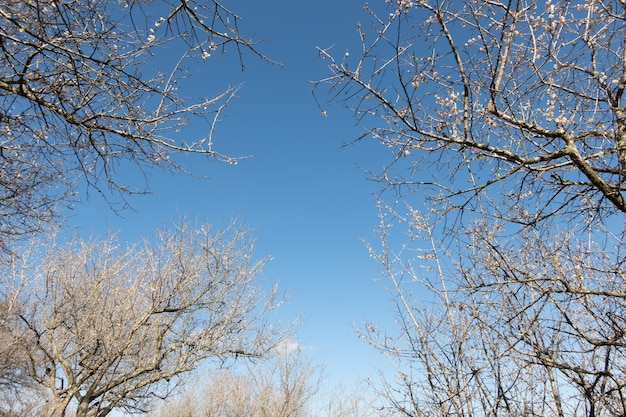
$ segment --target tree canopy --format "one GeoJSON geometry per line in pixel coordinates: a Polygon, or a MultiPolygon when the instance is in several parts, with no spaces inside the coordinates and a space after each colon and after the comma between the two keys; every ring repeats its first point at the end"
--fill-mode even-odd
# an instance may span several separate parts
{"type": "Polygon", "coordinates": [[[190,60],[205,60],[215,51],[231,48],[241,53],[245,50],[258,55],[254,40],[239,34],[238,16],[215,0],[206,2],[183,0],[157,2],[147,1],[0,1],[0,215],[3,221],[0,227],[0,244],[6,252],[12,238],[38,231],[59,220],[60,209],[82,197],[76,191],[78,185],[86,184],[99,192],[113,204],[122,203],[129,194],[145,192],[142,188],[128,183],[115,173],[120,166],[128,163],[140,170],[156,167],[179,171],[183,169],[172,155],[179,153],[201,154],[211,159],[233,162],[234,158],[220,153],[213,145],[214,120],[234,94],[234,87],[215,86],[224,90],[209,97],[185,97],[176,90],[187,76],[186,65],[190,60]],[[206,126],[200,137],[181,137],[176,131],[191,121],[206,126]]]}
{"type": "Polygon", "coordinates": [[[539,3],[532,1],[496,2],[463,1],[459,3],[416,1],[398,1],[384,14],[371,10],[373,26],[370,31],[365,22],[357,27],[362,43],[362,53],[334,59],[331,50],[319,49],[322,56],[330,61],[331,76],[323,81],[332,85],[336,99],[345,102],[369,128],[368,135],[397,151],[397,161],[404,161],[420,173],[419,179],[402,177],[390,167],[377,177],[384,182],[439,193],[458,208],[491,193],[506,196],[490,207],[492,214],[505,220],[529,224],[557,214],[570,220],[585,212],[604,214],[626,211],[624,181],[626,161],[625,119],[622,100],[625,86],[623,4],[617,1],[558,2],[539,3]]]}
{"type": "Polygon", "coordinates": [[[511,416],[515,415],[616,416],[626,413],[626,345],[623,332],[626,316],[625,228],[626,124],[623,100],[626,83],[626,4],[618,1],[426,1],[400,0],[366,6],[371,19],[356,26],[362,50],[336,56],[332,49],[319,49],[331,73],[315,87],[330,86],[332,97],[350,107],[367,131],[359,140],[372,138],[392,150],[393,155],[384,169],[370,175],[380,183],[380,241],[369,244],[372,255],[379,261],[395,301],[398,325],[395,330],[367,323],[363,329],[364,338],[392,361],[398,373],[382,387],[390,412],[408,416],[511,416]]]}
{"type": "Polygon", "coordinates": [[[42,257],[33,252],[32,260],[24,258],[15,264],[4,264],[2,290],[16,303],[3,309],[0,337],[8,341],[13,356],[1,355],[0,384],[12,388],[24,405],[32,398],[41,398],[37,414],[49,416],[62,416],[75,406],[77,416],[106,416],[114,409],[135,412],[148,411],[155,397],[167,397],[186,375],[209,360],[223,361],[237,357],[261,357],[278,343],[285,333],[269,315],[279,304],[275,288],[264,286],[258,277],[265,260],[254,260],[251,242],[244,231],[236,227],[213,231],[207,227],[194,228],[184,223],[158,232],[155,237],[131,247],[121,244],[114,236],[98,241],[76,240],[61,248],[54,243],[44,248],[42,257]]]}

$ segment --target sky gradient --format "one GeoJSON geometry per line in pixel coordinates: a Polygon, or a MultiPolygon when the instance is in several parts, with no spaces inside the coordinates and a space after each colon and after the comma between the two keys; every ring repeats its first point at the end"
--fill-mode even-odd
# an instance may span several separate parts
{"type": "MultiPolygon", "coordinates": [[[[150,170],[146,174],[151,194],[130,198],[133,209],[115,214],[92,189],[84,203],[71,210],[69,224],[81,237],[99,236],[118,230],[122,239],[131,242],[167,223],[183,217],[191,221],[223,226],[235,218],[251,229],[259,256],[270,255],[272,260],[265,269],[264,278],[280,285],[291,301],[280,312],[285,323],[301,317],[303,322],[298,338],[305,351],[316,363],[325,366],[328,383],[350,383],[355,379],[375,376],[377,368],[385,365],[385,361],[357,337],[355,330],[365,319],[380,323],[391,322],[393,306],[378,277],[377,266],[367,253],[363,240],[373,241],[378,220],[375,200],[376,184],[368,181],[363,169],[379,170],[390,157],[387,149],[373,142],[364,142],[351,146],[341,146],[360,135],[364,128],[356,125],[351,113],[339,105],[327,106],[327,91],[318,88],[319,106],[312,95],[313,81],[328,76],[327,63],[319,57],[316,47],[331,48],[338,54],[359,48],[356,24],[368,19],[359,0],[303,2],[275,0],[261,2],[245,0],[229,2],[228,6],[241,16],[240,31],[260,41],[257,49],[282,65],[268,63],[249,53],[244,53],[244,72],[233,49],[222,55],[219,51],[190,69],[190,77],[181,84],[181,91],[187,94],[216,94],[231,85],[240,85],[236,98],[222,114],[214,136],[215,149],[231,156],[251,156],[235,165],[207,161],[203,158],[185,157],[181,162],[199,177],[150,170]]],[[[145,178],[121,166],[118,172],[126,176],[125,181],[143,188],[145,178]]],[[[196,134],[208,128],[207,124],[192,122],[180,135],[196,134]]]]}

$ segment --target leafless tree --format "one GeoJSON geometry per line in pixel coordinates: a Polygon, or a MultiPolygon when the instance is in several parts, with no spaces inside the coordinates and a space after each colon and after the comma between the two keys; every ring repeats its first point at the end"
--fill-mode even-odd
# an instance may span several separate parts
{"type": "Polygon", "coordinates": [[[210,373],[207,384],[198,383],[176,401],[165,404],[159,411],[158,416],[211,417],[303,417],[311,415],[311,401],[318,392],[321,381],[320,373],[303,355],[293,342],[288,341],[278,345],[265,360],[249,363],[242,369],[222,369],[210,373]]]}
{"type": "MultiPolygon", "coordinates": [[[[251,243],[245,232],[235,226],[219,231],[182,225],[162,230],[153,238],[131,247],[124,246],[113,237],[100,241],[73,241],[65,246],[49,246],[41,259],[21,259],[15,270],[24,280],[5,274],[23,285],[20,300],[22,307],[10,329],[28,341],[29,383],[22,386],[22,396],[32,395],[34,389],[46,396],[48,403],[45,415],[59,417],[74,409],[77,417],[105,416],[115,409],[136,412],[146,411],[155,397],[166,397],[187,374],[211,359],[223,361],[231,357],[261,357],[277,343],[284,333],[273,321],[270,313],[278,304],[275,288],[265,288],[257,278],[265,261],[254,261],[251,243]]],[[[5,289],[12,282],[4,282],[5,289]]]]}
{"type": "Polygon", "coordinates": [[[624,335],[626,299],[623,248],[624,237],[596,229],[584,236],[564,230],[559,233],[542,234],[538,228],[526,228],[512,236],[492,228],[494,224],[477,222],[475,226],[458,231],[458,246],[443,247],[446,242],[435,236],[438,224],[414,210],[405,215],[389,208],[381,235],[382,245],[378,248],[371,247],[391,287],[397,309],[398,328],[382,328],[368,322],[362,331],[366,340],[394,364],[396,380],[386,380],[382,390],[390,408],[405,416],[620,416],[626,411],[626,339],[624,335]],[[390,235],[391,226],[409,234],[409,239],[401,244],[390,235]],[[611,237],[611,245],[600,246],[591,236],[599,232],[611,237]]]}
{"type": "Polygon", "coordinates": [[[390,285],[397,309],[398,329],[385,329],[367,323],[363,336],[395,364],[399,383],[388,380],[384,390],[391,409],[402,415],[520,416],[617,416],[626,413],[625,339],[626,313],[625,225],[626,121],[622,99],[626,85],[626,5],[619,1],[443,1],[400,0],[368,4],[369,22],[356,25],[362,48],[334,58],[332,49],[319,49],[332,74],[315,87],[330,84],[334,100],[352,107],[367,131],[360,139],[372,137],[390,149],[390,160],[383,170],[372,174],[382,185],[379,203],[381,208],[380,243],[369,246],[390,285]]]}
{"type": "Polygon", "coordinates": [[[365,380],[357,381],[352,385],[340,385],[332,389],[325,400],[321,402],[320,410],[313,415],[328,417],[381,417],[386,415],[381,407],[380,400],[381,396],[374,388],[372,380],[365,380]]]}
{"type": "Polygon", "coordinates": [[[367,133],[394,150],[399,164],[403,162],[419,170],[419,179],[394,176],[391,165],[378,177],[382,181],[427,189],[434,188],[448,204],[459,208],[476,209],[467,202],[490,191],[506,195],[491,209],[500,208],[492,214],[508,220],[529,223],[557,214],[578,218],[582,213],[626,212],[623,186],[626,162],[625,120],[621,100],[626,84],[626,71],[624,65],[624,6],[620,1],[556,2],[537,3],[533,1],[491,2],[465,1],[458,3],[403,0],[394,2],[381,18],[371,11],[375,26],[370,34],[362,23],[357,26],[363,48],[336,61],[329,50],[320,50],[321,56],[329,61],[332,75],[322,83],[331,83],[338,100],[345,100],[371,129],[367,133]]]}
{"type": "Polygon", "coordinates": [[[293,341],[287,341],[274,350],[273,357],[268,363],[255,368],[248,368],[255,388],[256,404],[258,408],[257,415],[261,417],[305,417],[310,415],[311,400],[318,393],[321,382],[321,375],[319,370],[307,359],[303,355],[298,345],[293,341]]]}
{"type": "Polygon", "coordinates": [[[82,182],[99,191],[113,205],[126,201],[125,196],[145,191],[141,187],[133,188],[115,173],[120,164],[128,163],[140,170],[151,167],[179,170],[183,169],[172,155],[179,153],[201,154],[210,159],[234,162],[233,158],[219,153],[213,145],[214,122],[236,90],[230,87],[210,97],[186,97],[177,91],[187,76],[186,63],[190,60],[215,60],[214,53],[230,48],[240,53],[247,50],[264,58],[255,48],[255,42],[241,35],[238,28],[238,16],[216,0],[119,1],[115,0],[46,1],[34,0],[24,1],[2,0],[0,5],[0,214],[3,220],[0,226],[0,244],[7,251],[11,238],[36,231],[58,218],[59,208],[76,201],[75,184],[82,182]],[[205,126],[199,138],[176,132],[192,120],[198,126],[205,126]]]}
{"type": "Polygon", "coordinates": [[[33,393],[37,390],[29,376],[32,367],[28,347],[32,341],[26,331],[15,331],[21,328],[19,313],[21,306],[18,299],[19,287],[8,292],[6,287],[0,293],[0,338],[0,416],[23,417],[39,414],[41,403],[35,395],[30,398],[20,395],[26,388],[33,393]]]}

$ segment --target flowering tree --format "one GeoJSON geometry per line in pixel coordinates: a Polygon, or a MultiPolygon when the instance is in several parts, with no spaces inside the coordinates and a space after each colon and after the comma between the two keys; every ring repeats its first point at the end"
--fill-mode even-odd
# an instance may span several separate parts
{"type": "Polygon", "coordinates": [[[626,323],[625,244],[626,113],[622,102],[626,85],[626,5],[618,1],[425,1],[402,0],[367,6],[373,28],[362,22],[356,27],[363,47],[337,59],[330,49],[320,49],[321,56],[329,62],[331,75],[319,84],[330,85],[334,99],[352,107],[367,131],[362,138],[373,137],[392,151],[388,165],[373,177],[381,183],[381,244],[370,246],[391,284],[398,313],[397,333],[368,324],[363,331],[367,340],[396,364],[400,385],[389,381],[384,388],[391,409],[405,416],[431,415],[519,415],[594,416],[623,415],[626,411],[626,341],[623,330],[626,323]],[[398,203],[385,203],[390,189],[398,203]],[[403,231],[401,240],[391,227],[403,231]]]}
{"type": "Polygon", "coordinates": [[[206,380],[187,387],[186,392],[177,401],[164,404],[155,416],[164,417],[175,415],[191,417],[302,417],[310,415],[313,397],[317,394],[320,386],[320,376],[314,366],[304,358],[303,354],[292,340],[280,344],[263,360],[250,363],[243,369],[238,370],[221,369],[210,373],[206,380]]]}
{"type": "Polygon", "coordinates": [[[43,258],[32,267],[23,256],[18,265],[4,267],[2,288],[19,300],[2,330],[3,334],[20,341],[19,374],[15,391],[22,398],[43,398],[39,415],[62,417],[75,408],[76,417],[105,416],[117,409],[129,412],[143,412],[150,408],[152,399],[167,397],[186,374],[212,359],[223,361],[231,357],[261,357],[281,339],[284,331],[273,325],[269,314],[279,304],[274,287],[265,290],[257,278],[265,261],[253,261],[251,243],[244,232],[235,227],[215,232],[206,227],[198,229],[183,224],[178,227],[162,230],[154,238],[132,247],[124,247],[114,237],[94,242],[73,241],[65,247],[49,246],[43,258]]]}
{"type": "Polygon", "coordinates": [[[3,219],[0,229],[0,244],[6,252],[11,238],[39,230],[57,217],[59,207],[74,202],[73,186],[80,180],[106,195],[116,198],[144,190],[131,188],[116,175],[116,167],[127,161],[139,168],[154,166],[175,170],[182,169],[170,156],[177,153],[192,153],[232,163],[233,158],[219,153],[213,146],[213,126],[217,116],[234,94],[232,87],[211,97],[186,98],[177,93],[179,81],[186,77],[185,64],[189,59],[206,59],[215,51],[231,48],[241,52],[246,49],[259,56],[252,39],[242,37],[237,27],[238,17],[218,1],[170,0],[161,2],[143,1],[50,1],[32,0],[21,2],[2,0],[0,5],[0,215],[3,219]],[[205,126],[204,135],[181,139],[174,133],[191,118],[198,118],[205,126]],[[173,51],[181,51],[177,57],[173,51]]]}
{"type": "Polygon", "coordinates": [[[358,30],[363,41],[362,54],[355,63],[350,60],[335,61],[329,51],[319,50],[331,63],[332,76],[324,81],[333,83],[338,99],[345,96],[358,114],[369,121],[372,116],[385,123],[376,125],[367,133],[397,151],[397,162],[412,154],[411,164],[424,168],[419,181],[394,180],[387,171],[379,178],[387,182],[434,187],[459,206],[484,191],[500,187],[508,189],[511,199],[499,202],[497,214],[505,220],[534,222],[556,213],[579,217],[581,210],[596,212],[626,212],[623,183],[626,163],[626,121],[621,103],[626,81],[623,63],[623,22],[619,13],[624,8],[620,2],[550,3],[541,6],[533,2],[489,3],[467,1],[457,5],[433,2],[398,1],[389,16],[378,18],[373,40],[359,23],[358,30]],[[450,180],[462,177],[453,187],[439,180],[441,172],[450,180]],[[457,159],[436,157],[457,154],[457,159]],[[482,167],[488,163],[492,171],[486,172],[482,167]]]}

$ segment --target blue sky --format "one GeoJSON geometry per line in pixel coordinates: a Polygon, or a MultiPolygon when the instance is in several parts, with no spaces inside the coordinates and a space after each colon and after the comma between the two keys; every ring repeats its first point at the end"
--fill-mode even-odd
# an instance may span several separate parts
{"type": "MultiPolygon", "coordinates": [[[[360,0],[347,0],[304,2],[278,0],[258,1],[245,0],[226,3],[241,16],[240,31],[263,41],[258,47],[262,52],[283,65],[271,65],[250,54],[244,54],[245,71],[242,72],[234,49],[225,55],[217,53],[193,68],[182,90],[212,95],[231,85],[241,85],[237,99],[231,102],[221,119],[214,137],[216,150],[231,155],[253,155],[235,166],[199,158],[186,158],[183,163],[197,174],[206,175],[210,179],[153,171],[148,173],[151,195],[133,197],[130,201],[134,209],[115,214],[93,191],[85,204],[74,207],[69,223],[83,236],[102,235],[110,231],[120,231],[122,238],[131,241],[170,221],[183,217],[220,226],[235,218],[246,224],[257,241],[257,254],[273,257],[265,270],[265,278],[279,283],[292,300],[282,311],[283,320],[290,321],[301,315],[305,321],[299,333],[300,342],[315,361],[325,366],[328,381],[350,383],[353,379],[376,375],[376,369],[386,362],[357,337],[353,328],[365,319],[381,323],[390,320],[392,305],[382,282],[376,282],[378,266],[371,260],[361,239],[374,240],[377,217],[374,194],[377,189],[359,167],[377,170],[390,158],[387,149],[369,141],[346,147],[341,145],[361,135],[363,128],[356,125],[351,113],[339,105],[324,107],[328,116],[323,117],[313,97],[311,80],[321,79],[328,75],[326,62],[317,55],[316,46],[326,48],[332,45],[338,54],[359,47],[356,24],[367,19],[360,0]]],[[[181,135],[198,133],[207,128],[205,124],[193,122],[181,135]]],[[[143,178],[129,174],[127,182],[142,186],[143,178]]],[[[325,106],[325,92],[322,88],[318,93],[321,104],[325,106]]]]}

